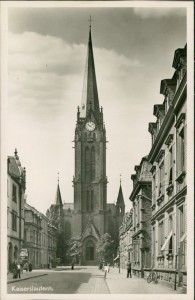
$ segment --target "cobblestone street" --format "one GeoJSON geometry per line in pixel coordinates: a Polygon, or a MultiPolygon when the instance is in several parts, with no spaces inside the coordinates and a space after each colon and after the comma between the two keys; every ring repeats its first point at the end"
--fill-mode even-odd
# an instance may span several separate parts
{"type": "Polygon", "coordinates": [[[126,271],[122,269],[120,273],[119,273],[118,269],[110,268],[110,271],[104,279],[104,273],[96,267],[83,267],[77,266],[73,271],[68,267],[63,267],[53,270],[35,270],[30,273],[28,272],[23,274],[20,279],[13,280],[12,276],[8,274],[8,293],[16,293],[29,294],[33,293],[40,294],[46,294],[50,293],[55,294],[176,294],[180,291],[175,291],[167,287],[165,287],[159,284],[148,284],[146,280],[133,276],[131,279],[126,277],[126,271]]]}

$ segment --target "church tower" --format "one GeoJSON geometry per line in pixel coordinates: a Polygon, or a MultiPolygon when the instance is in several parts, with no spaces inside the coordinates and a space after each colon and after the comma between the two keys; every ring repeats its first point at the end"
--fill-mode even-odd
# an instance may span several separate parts
{"type": "Polygon", "coordinates": [[[74,195],[74,205],[75,217],[76,219],[74,223],[74,236],[81,237],[82,251],[81,263],[88,265],[97,263],[98,257],[96,251],[96,245],[100,236],[106,232],[106,221],[107,195],[106,159],[106,132],[103,120],[103,111],[102,107],[100,108],[97,88],[93,49],[92,44],[91,25],[90,23],[89,31],[88,48],[81,107],[77,110],[77,120],[75,132],[75,174],[73,179],[74,195]]]}

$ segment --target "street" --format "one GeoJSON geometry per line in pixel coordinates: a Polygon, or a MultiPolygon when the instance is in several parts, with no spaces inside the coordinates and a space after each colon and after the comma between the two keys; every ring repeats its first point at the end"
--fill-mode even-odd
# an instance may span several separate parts
{"type": "Polygon", "coordinates": [[[108,272],[105,280],[104,277],[104,273],[95,266],[76,266],[74,271],[69,268],[71,267],[61,267],[54,270],[36,270],[30,273],[28,272],[23,274],[20,280],[18,279],[14,281],[10,275],[8,279],[8,293],[34,294],[175,294],[180,292],[158,284],[148,284],[146,280],[134,276],[131,278],[126,278],[126,271],[122,269],[120,275],[117,268],[111,268],[109,274],[108,272]]]}

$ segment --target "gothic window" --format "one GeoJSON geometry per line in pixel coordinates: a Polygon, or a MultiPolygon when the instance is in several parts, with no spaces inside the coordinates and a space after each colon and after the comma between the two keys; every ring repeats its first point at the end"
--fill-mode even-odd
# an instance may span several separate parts
{"type": "Polygon", "coordinates": [[[89,191],[87,191],[87,195],[86,204],[86,211],[88,211],[89,213],[90,209],[90,198],[89,191]]]}
{"type": "Polygon", "coordinates": [[[94,209],[94,192],[92,189],[91,194],[91,210],[93,213],[94,209]]]}
{"type": "Polygon", "coordinates": [[[96,148],[92,147],[91,152],[91,168],[92,180],[95,180],[95,149],[96,148]]]}
{"type": "Polygon", "coordinates": [[[85,169],[86,167],[85,172],[85,177],[86,181],[90,181],[90,154],[89,149],[90,148],[86,147],[85,152],[85,169]]]}

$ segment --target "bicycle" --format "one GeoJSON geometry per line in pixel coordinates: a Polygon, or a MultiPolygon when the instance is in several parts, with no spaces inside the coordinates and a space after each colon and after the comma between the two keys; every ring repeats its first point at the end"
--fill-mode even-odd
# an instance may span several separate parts
{"type": "Polygon", "coordinates": [[[155,283],[159,282],[158,281],[158,278],[157,273],[153,270],[152,269],[147,279],[147,282],[150,283],[153,281],[155,283]]]}

